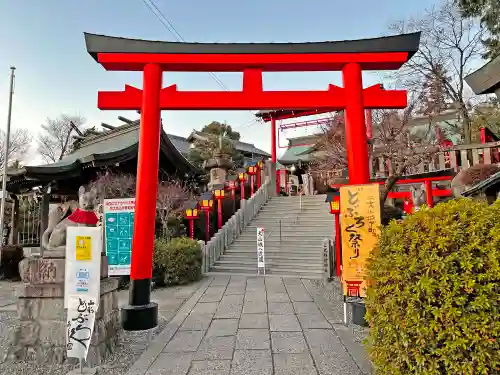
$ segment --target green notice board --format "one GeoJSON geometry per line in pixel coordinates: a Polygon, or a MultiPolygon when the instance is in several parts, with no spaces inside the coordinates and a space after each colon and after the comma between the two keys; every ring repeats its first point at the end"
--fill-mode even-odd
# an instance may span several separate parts
{"type": "Polygon", "coordinates": [[[104,210],[105,242],[106,254],[108,258],[108,276],[130,275],[130,271],[132,243],[135,203],[135,198],[121,198],[119,199],[108,199],[104,200],[104,210]]]}

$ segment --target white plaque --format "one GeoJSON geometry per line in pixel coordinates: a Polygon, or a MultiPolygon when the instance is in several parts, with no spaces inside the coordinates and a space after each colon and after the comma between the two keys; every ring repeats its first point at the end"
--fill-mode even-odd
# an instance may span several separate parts
{"type": "Polygon", "coordinates": [[[68,227],[67,230],[65,274],[65,290],[64,307],[69,308],[68,302],[71,297],[90,299],[95,301],[99,301],[100,295],[100,282],[102,239],[101,228],[95,227],[68,227]]]}

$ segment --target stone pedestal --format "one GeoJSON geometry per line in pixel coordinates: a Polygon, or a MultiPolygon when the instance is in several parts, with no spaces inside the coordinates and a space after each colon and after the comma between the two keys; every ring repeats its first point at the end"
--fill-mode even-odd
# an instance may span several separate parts
{"type": "MultiPolygon", "coordinates": [[[[7,360],[24,360],[47,364],[60,364],[68,361],[77,362],[74,358],[68,359],[66,355],[66,323],[67,313],[64,307],[64,279],[65,259],[27,258],[20,263],[20,272],[24,285],[20,292],[18,303],[18,315],[20,322],[19,326],[12,332],[11,345],[7,354],[7,360]]],[[[117,288],[119,280],[107,278],[107,258],[103,256],[102,263],[100,293],[100,300],[87,359],[87,363],[92,366],[100,364],[102,360],[112,353],[119,340],[120,327],[117,288]]]]}
{"type": "Polygon", "coordinates": [[[276,183],[277,185],[276,176],[276,163],[275,163],[270,160],[265,160],[265,165],[266,177],[270,179],[269,192],[270,197],[274,197],[278,195],[276,191],[276,183]]]}

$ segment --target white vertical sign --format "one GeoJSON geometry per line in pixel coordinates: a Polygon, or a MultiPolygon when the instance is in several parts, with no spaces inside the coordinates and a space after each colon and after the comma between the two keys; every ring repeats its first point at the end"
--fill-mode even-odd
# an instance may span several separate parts
{"type": "Polygon", "coordinates": [[[92,337],[98,305],[97,300],[87,296],[80,297],[76,296],[70,296],[68,303],[68,310],[66,332],[66,341],[67,357],[72,358],[78,358],[83,363],[87,356],[92,337]]]}
{"type": "Polygon", "coordinates": [[[71,296],[80,297],[99,301],[100,295],[100,277],[101,265],[102,235],[101,228],[95,227],[68,227],[67,231],[66,248],[64,304],[65,309],[69,307],[68,303],[71,296]]]}
{"type": "Polygon", "coordinates": [[[265,273],[265,257],[264,232],[264,228],[257,228],[257,262],[258,272],[260,275],[260,268],[264,268],[264,275],[265,273]]]}

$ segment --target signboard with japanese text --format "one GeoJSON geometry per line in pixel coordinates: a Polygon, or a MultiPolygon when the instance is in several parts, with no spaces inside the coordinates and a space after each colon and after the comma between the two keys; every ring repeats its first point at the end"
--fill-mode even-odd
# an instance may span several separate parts
{"type": "Polygon", "coordinates": [[[65,273],[64,306],[68,309],[68,302],[71,297],[91,298],[92,299],[99,300],[100,286],[101,258],[102,240],[102,233],[100,228],[94,227],[67,227],[67,233],[66,246],[65,273]]]}
{"type": "Polygon", "coordinates": [[[258,264],[257,265],[258,269],[263,268],[265,269],[265,259],[264,238],[264,228],[257,228],[257,260],[258,264]]]}
{"type": "Polygon", "coordinates": [[[97,300],[84,296],[86,297],[70,296],[68,303],[68,309],[66,331],[66,343],[67,357],[72,358],[77,358],[84,361],[86,359],[91,341],[98,305],[97,300]]]}
{"type": "Polygon", "coordinates": [[[365,297],[366,282],[365,277],[365,270],[367,258],[379,241],[381,219],[380,196],[380,184],[369,184],[365,185],[352,185],[340,187],[341,226],[342,254],[342,279],[345,296],[354,296],[365,297]]]}
{"type": "Polygon", "coordinates": [[[130,271],[132,244],[133,229],[134,221],[135,198],[122,198],[118,199],[104,199],[104,205],[105,245],[106,253],[108,260],[108,272],[109,276],[130,275],[130,271]]]}

